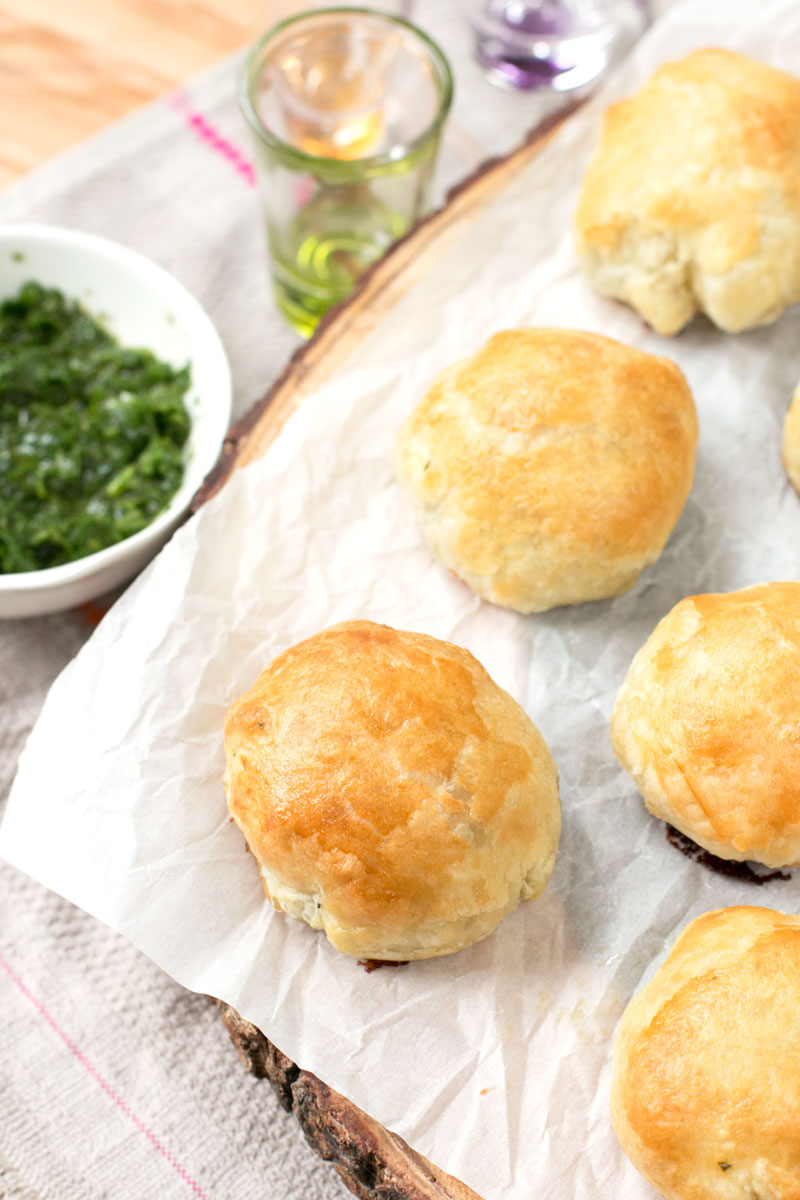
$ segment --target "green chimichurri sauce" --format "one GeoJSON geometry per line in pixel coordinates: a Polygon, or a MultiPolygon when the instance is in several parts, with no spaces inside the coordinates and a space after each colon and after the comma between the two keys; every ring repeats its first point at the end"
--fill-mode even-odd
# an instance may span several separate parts
{"type": "Polygon", "coordinates": [[[167,505],[182,481],[184,465],[183,449],[191,426],[183,398],[190,384],[189,368],[175,369],[145,350],[125,348],[76,302],[59,292],[29,281],[16,296],[0,304],[0,573],[32,571],[69,562],[120,541],[148,525],[167,505]]]}

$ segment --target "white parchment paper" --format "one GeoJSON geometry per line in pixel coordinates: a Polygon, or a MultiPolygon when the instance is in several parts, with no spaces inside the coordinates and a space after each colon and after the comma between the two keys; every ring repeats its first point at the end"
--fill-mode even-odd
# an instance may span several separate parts
{"type": "Polygon", "coordinates": [[[578,185],[606,103],[638,86],[661,60],[710,43],[740,48],[788,70],[800,71],[800,7],[792,0],[720,2],[680,5],[655,26],[601,97],[577,117],[370,337],[352,366],[303,406],[264,460],[237,474],[219,496],[185,526],[115,607],[53,687],[21,760],[0,838],[3,857],[126,935],[184,986],[228,1000],[291,1056],[490,1200],[642,1200],[653,1195],[618,1149],[607,1115],[613,1029],[625,1004],[685,921],[704,910],[736,902],[798,909],[800,877],[756,889],[706,872],[673,849],[609,750],[608,721],[615,694],[634,654],[657,622],[683,595],[797,576],[800,508],[778,461],[782,417],[800,373],[800,308],[766,329],[730,338],[701,321],[670,342],[650,333],[631,311],[592,295],[575,270],[570,228],[578,185]],[[253,860],[227,816],[222,789],[224,710],[278,651],[332,622],[359,616],[443,637],[468,647],[536,720],[560,765],[564,828],[556,870],[541,901],[522,905],[487,941],[454,956],[368,974],[310,929],[272,910],[263,897],[253,860]],[[682,519],[659,562],[622,598],[526,618],[481,603],[432,560],[392,474],[396,430],[438,369],[477,348],[496,329],[527,324],[564,325],[601,332],[677,360],[693,387],[702,426],[695,485],[682,519]]]}

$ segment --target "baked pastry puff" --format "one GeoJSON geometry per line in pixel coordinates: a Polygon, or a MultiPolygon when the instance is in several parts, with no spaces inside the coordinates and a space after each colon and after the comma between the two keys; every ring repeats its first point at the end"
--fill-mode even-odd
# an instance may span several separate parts
{"type": "Polygon", "coordinates": [[[800,1200],[800,917],[760,907],[733,907],[703,914],[683,929],[664,964],[629,1003],[616,1034],[611,1108],[612,1122],[623,1149],[639,1172],[667,1200],[800,1200]]]}
{"type": "Polygon", "coordinates": [[[618,693],[611,720],[611,741],[619,762],[632,774],[650,810],[716,856],[732,860],[751,860],[773,867],[800,864],[800,582],[772,582],[729,593],[698,595],[681,600],[663,619],[637,654],[618,693]]]}
{"type": "Polygon", "coordinates": [[[539,897],[554,866],[561,825],[556,766],[543,738],[518,703],[497,685],[469,652],[445,641],[364,621],[351,621],[331,627],[281,653],[227,713],[225,724],[226,786],[229,807],[258,864],[264,888],[274,906],[324,932],[336,949],[358,958],[401,961],[450,954],[486,936],[523,900],[539,897]]]}
{"type": "Polygon", "coordinates": [[[474,355],[442,371],[401,429],[396,446],[396,469],[432,554],[483,598],[495,604],[525,613],[616,596],[632,587],[642,570],[657,560],[682,511],[692,484],[698,425],[693,398],[680,369],[673,363],[595,334],[563,329],[529,328],[498,332],[474,355]]]}
{"type": "Polygon", "coordinates": [[[577,252],[590,283],[597,291],[630,304],[658,333],[677,334],[698,312],[705,313],[719,328],[733,333],[771,322],[800,298],[800,79],[728,49],[704,49],[662,66],[637,94],[612,106],[606,113],[600,143],[586,170],[576,215],[577,252]]]}

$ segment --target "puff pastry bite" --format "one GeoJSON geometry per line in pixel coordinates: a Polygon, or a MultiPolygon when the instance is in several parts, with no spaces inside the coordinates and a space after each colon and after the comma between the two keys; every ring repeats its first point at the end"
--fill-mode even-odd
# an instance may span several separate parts
{"type": "Polygon", "coordinates": [[[230,809],[258,863],[265,892],[275,906],[323,931],[337,950],[361,958],[391,960],[421,959],[454,952],[488,935],[521,900],[539,896],[553,868],[561,828],[556,765],[536,726],[466,650],[438,639],[363,621],[351,621],[328,628],[277,656],[249,691],[231,706],[225,720],[226,788],[230,809]]]}
{"type": "Polygon", "coordinates": [[[691,922],[678,937],[668,958],[626,1008],[616,1035],[611,1113],[613,1125],[622,1146],[637,1169],[667,1200],[800,1200],[800,917],[758,907],[734,907],[707,913],[691,922]]]}
{"type": "Polygon", "coordinates": [[[691,596],[679,602],[659,624],[635,658],[616,699],[611,721],[611,741],[618,759],[633,776],[650,810],[716,856],[732,860],[753,860],[775,868],[800,863],[800,582],[773,582],[729,593],[691,596]]]}
{"type": "Polygon", "coordinates": [[[438,377],[400,431],[396,452],[396,468],[432,553],[481,596],[496,604],[525,613],[615,596],[632,587],[642,570],[657,559],[680,515],[691,487],[697,438],[696,412],[690,389],[676,364],[594,334],[562,329],[515,329],[496,334],[473,356],[448,368],[438,377]]]}
{"type": "Polygon", "coordinates": [[[585,172],[576,218],[577,250],[588,280],[601,293],[628,302],[659,334],[676,334],[700,311],[726,332],[735,332],[771,322],[800,298],[800,80],[756,60],[724,49],[704,49],[661,67],[637,94],[612,106],[606,114],[601,141],[585,172]]]}

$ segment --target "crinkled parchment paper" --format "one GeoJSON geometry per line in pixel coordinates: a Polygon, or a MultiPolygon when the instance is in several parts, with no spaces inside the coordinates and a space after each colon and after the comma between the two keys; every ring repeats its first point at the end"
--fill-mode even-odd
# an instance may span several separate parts
{"type": "Polygon", "coordinates": [[[652,1195],[617,1147],[607,1116],[613,1030],[624,1005],[684,922],[704,910],[736,902],[798,909],[800,877],[756,889],[709,873],[671,847],[610,751],[607,719],[632,656],[661,617],[685,594],[798,576],[800,502],[786,481],[778,458],[782,418],[800,371],[800,307],[766,329],[731,338],[700,321],[671,342],[654,336],[629,310],[592,295],[576,272],[569,229],[579,180],[605,104],[639,85],[660,61],[708,43],[740,48],[790,70],[800,70],[800,6],[774,3],[691,3],[670,11],[593,105],[580,113],[369,339],[352,367],[303,405],[264,460],[237,474],[220,495],[186,525],[120,601],[53,687],[25,751],[6,815],[0,848],[9,861],[126,935],[184,986],[228,1000],[290,1055],[490,1200],[644,1200],[652,1195]],[[541,901],[525,904],[485,941],[452,957],[371,973],[330,949],[323,936],[272,910],[263,897],[253,860],[226,813],[222,784],[222,713],[278,651],[328,624],[359,616],[443,637],[468,647],[537,722],[560,765],[564,828],[556,870],[541,901]],[[695,483],[687,508],[660,561],[622,598],[526,618],[483,604],[431,560],[392,473],[395,432],[435,372],[505,326],[562,325],[597,331],[677,360],[694,390],[702,426],[695,483]]]}

